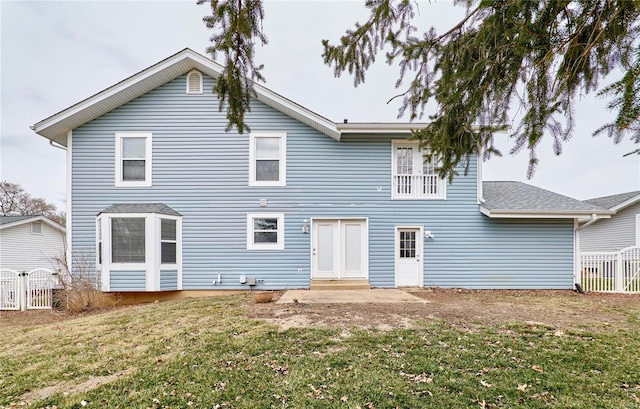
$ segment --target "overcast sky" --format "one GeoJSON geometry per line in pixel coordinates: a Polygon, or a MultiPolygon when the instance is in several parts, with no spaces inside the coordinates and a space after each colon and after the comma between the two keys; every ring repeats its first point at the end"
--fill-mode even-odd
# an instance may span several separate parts
{"type": "MultiPolygon", "coordinates": [[[[197,6],[194,1],[173,2],[152,1],[20,2],[0,1],[1,30],[0,81],[1,110],[0,175],[3,180],[19,183],[33,196],[43,197],[63,208],[65,189],[65,152],[48,145],[49,141],[30,130],[29,126],[154,64],[186,47],[204,54],[210,34],[201,20],[208,11],[208,5],[197,6]]],[[[266,87],[334,121],[397,121],[399,102],[387,104],[387,100],[398,92],[393,87],[398,70],[385,66],[382,56],[367,76],[365,85],[354,89],[351,77],[334,78],[332,70],[321,62],[321,39],[337,40],[344,30],[367,16],[363,1],[266,1],[264,28],[270,44],[257,50],[257,62],[265,64],[266,87]]],[[[549,139],[539,147],[540,165],[533,180],[526,180],[528,151],[510,157],[508,135],[497,136],[505,155],[484,163],[484,180],[518,180],[580,199],[608,195],[640,189],[640,156],[621,156],[639,147],[628,140],[616,145],[605,137],[592,138],[591,133],[613,116],[604,107],[606,103],[593,96],[584,96],[577,108],[577,130],[561,156],[554,157],[549,139]]],[[[446,1],[427,2],[419,1],[419,16],[417,24],[425,29],[432,25],[443,28],[463,12],[446,1]]]]}

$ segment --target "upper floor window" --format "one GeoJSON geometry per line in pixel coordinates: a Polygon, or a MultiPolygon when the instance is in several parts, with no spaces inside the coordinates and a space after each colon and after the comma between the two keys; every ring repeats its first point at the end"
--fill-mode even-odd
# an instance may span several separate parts
{"type": "Polygon", "coordinates": [[[120,187],[140,187],[151,186],[152,165],[151,160],[152,144],[151,133],[142,133],[129,132],[125,133],[116,133],[116,141],[115,186],[120,187]]]}
{"type": "Polygon", "coordinates": [[[392,145],[393,152],[392,175],[393,180],[392,195],[393,199],[446,199],[446,181],[438,176],[436,169],[437,165],[437,160],[433,159],[429,160],[424,156],[424,152],[420,150],[417,142],[394,142],[392,145]]]}
{"type": "Polygon", "coordinates": [[[286,186],[286,133],[252,133],[250,136],[250,141],[249,186],[286,186]]]}
{"type": "Polygon", "coordinates": [[[186,94],[203,94],[203,79],[202,75],[199,71],[193,70],[187,74],[186,81],[186,94]]]}

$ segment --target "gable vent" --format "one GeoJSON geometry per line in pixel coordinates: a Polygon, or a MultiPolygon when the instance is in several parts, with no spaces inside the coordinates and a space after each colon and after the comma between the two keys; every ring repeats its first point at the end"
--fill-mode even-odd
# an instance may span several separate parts
{"type": "Polygon", "coordinates": [[[193,70],[187,75],[186,88],[186,94],[203,94],[203,82],[202,75],[198,70],[193,70]]]}

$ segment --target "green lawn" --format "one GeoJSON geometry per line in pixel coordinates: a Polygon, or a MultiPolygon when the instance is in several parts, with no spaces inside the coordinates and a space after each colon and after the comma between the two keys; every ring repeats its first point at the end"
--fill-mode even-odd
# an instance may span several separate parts
{"type": "Polygon", "coordinates": [[[79,408],[83,407],[158,408],[494,408],[640,408],[640,323],[631,315],[627,328],[562,329],[522,322],[489,323],[468,328],[438,319],[423,320],[413,329],[382,331],[357,327],[347,329],[334,327],[281,329],[265,321],[245,318],[252,305],[246,296],[236,296],[161,303],[120,309],[38,326],[3,326],[0,318],[0,407],[38,407],[79,408]]]}

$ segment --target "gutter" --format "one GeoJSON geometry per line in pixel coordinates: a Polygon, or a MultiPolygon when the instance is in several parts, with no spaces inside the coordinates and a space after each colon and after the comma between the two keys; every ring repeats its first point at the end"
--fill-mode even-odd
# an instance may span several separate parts
{"type": "Polygon", "coordinates": [[[49,140],[49,142],[50,146],[66,151],[67,151],[67,148],[62,145],[58,144],[59,143],[52,141],[54,140],[49,140]]]}
{"type": "Polygon", "coordinates": [[[579,232],[580,231],[586,227],[592,224],[601,219],[594,213],[595,214],[591,214],[590,218],[588,221],[583,224],[578,226],[575,230],[575,232],[579,232]]]}

